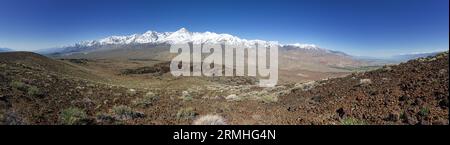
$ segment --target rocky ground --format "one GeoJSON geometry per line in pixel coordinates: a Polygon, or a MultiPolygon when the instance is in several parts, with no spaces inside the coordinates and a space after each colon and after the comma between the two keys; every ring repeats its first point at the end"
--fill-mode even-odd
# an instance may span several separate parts
{"type": "Polygon", "coordinates": [[[292,113],[298,116],[298,120],[293,124],[307,124],[311,123],[318,124],[336,124],[340,123],[361,124],[409,124],[413,125],[418,124],[426,125],[435,124],[448,124],[448,98],[449,94],[448,87],[449,79],[448,68],[448,52],[434,57],[413,60],[399,65],[387,66],[381,69],[364,73],[356,73],[343,78],[334,79],[317,82],[317,87],[308,91],[295,90],[290,94],[279,99],[284,100],[292,106],[290,110],[296,110],[292,113]],[[298,104],[298,102],[307,102],[310,105],[298,104]],[[307,101],[297,101],[302,99],[307,101]]]}
{"type": "Polygon", "coordinates": [[[350,125],[367,124],[414,124],[429,125],[448,124],[448,88],[449,78],[448,73],[449,65],[448,53],[440,54],[434,57],[418,59],[397,65],[387,66],[380,69],[362,73],[354,73],[344,77],[307,82],[283,84],[272,88],[260,88],[253,83],[256,79],[243,77],[225,78],[209,78],[197,77],[175,78],[170,76],[167,71],[166,63],[157,63],[151,67],[135,67],[135,62],[127,63],[135,69],[121,69],[103,60],[54,60],[33,53],[16,52],[12,53],[0,53],[0,119],[2,124],[192,124],[205,121],[204,117],[215,118],[216,122],[231,124],[338,124],[350,125]]]}

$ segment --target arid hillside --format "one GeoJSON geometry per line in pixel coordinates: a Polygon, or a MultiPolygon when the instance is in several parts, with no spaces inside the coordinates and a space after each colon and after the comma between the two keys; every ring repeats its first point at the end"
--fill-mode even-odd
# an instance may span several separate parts
{"type": "Polygon", "coordinates": [[[290,110],[295,110],[292,114],[298,116],[297,123],[306,124],[312,123],[319,124],[341,123],[348,124],[408,124],[413,125],[420,124],[424,125],[437,124],[448,124],[448,102],[449,92],[448,88],[449,80],[449,73],[448,75],[449,63],[448,52],[432,57],[422,58],[397,65],[387,66],[380,69],[364,73],[355,73],[346,77],[317,82],[314,88],[308,91],[295,90],[290,94],[280,98],[290,105],[290,110]]]}
{"type": "Polygon", "coordinates": [[[448,52],[432,57],[413,60],[397,65],[392,65],[366,72],[357,72],[337,78],[303,82],[281,84],[272,88],[261,88],[254,84],[255,79],[242,77],[217,77],[213,78],[197,77],[173,77],[167,70],[168,63],[145,59],[121,60],[99,59],[51,59],[37,54],[25,52],[0,53],[0,124],[168,124],[201,124],[210,117],[225,124],[345,124],[396,124],[427,125],[448,124],[448,103],[449,63],[448,52]]]}

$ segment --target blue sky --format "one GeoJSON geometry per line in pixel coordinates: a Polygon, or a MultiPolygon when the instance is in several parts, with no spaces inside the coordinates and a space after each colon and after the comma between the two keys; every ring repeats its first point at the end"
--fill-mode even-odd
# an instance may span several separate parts
{"type": "Polygon", "coordinates": [[[160,1],[142,0],[0,0],[0,47],[6,47],[18,50],[34,50],[70,44],[84,40],[98,39],[112,35],[125,35],[153,30],[162,32],[167,31],[175,31],[184,26],[191,31],[199,32],[210,31],[220,33],[227,33],[247,39],[259,39],[277,41],[284,43],[313,43],[325,48],[342,51],[354,55],[377,56],[384,56],[401,53],[426,52],[449,49],[449,0],[295,0],[279,0],[275,1],[265,0],[164,0],[160,1]]]}

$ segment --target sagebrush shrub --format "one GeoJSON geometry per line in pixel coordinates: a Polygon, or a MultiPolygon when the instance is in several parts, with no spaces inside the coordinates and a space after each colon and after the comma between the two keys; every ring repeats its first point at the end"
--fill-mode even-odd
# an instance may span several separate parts
{"type": "Polygon", "coordinates": [[[139,112],[137,112],[133,110],[129,107],[124,105],[119,105],[121,106],[114,106],[112,109],[112,111],[116,118],[120,120],[126,120],[131,119],[140,118],[144,117],[144,114],[139,112]]]}
{"type": "Polygon", "coordinates": [[[180,119],[185,119],[194,118],[197,114],[192,107],[188,107],[186,108],[182,108],[179,110],[178,111],[176,115],[177,118],[180,119]]]}
{"type": "Polygon", "coordinates": [[[12,81],[10,84],[11,87],[17,89],[18,90],[25,91],[27,89],[27,85],[25,83],[18,81],[12,81]]]}
{"type": "Polygon", "coordinates": [[[40,96],[44,95],[42,91],[38,88],[35,86],[29,86],[27,90],[27,94],[30,96],[40,96]]]}
{"type": "Polygon", "coordinates": [[[151,92],[146,93],[142,98],[139,98],[137,99],[132,102],[134,106],[145,107],[149,106],[150,105],[155,101],[159,99],[159,96],[151,92]]]}
{"type": "Polygon", "coordinates": [[[84,111],[84,110],[77,108],[69,108],[62,110],[59,116],[60,123],[66,125],[83,125],[87,124],[85,121],[88,117],[84,111]]]}

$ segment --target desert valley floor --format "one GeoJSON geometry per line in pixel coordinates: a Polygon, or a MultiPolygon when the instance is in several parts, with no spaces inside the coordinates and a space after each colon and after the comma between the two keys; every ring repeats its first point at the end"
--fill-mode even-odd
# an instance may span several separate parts
{"type": "Polygon", "coordinates": [[[389,65],[373,70],[361,72],[329,72],[298,71],[294,72],[280,71],[280,84],[272,88],[262,88],[255,85],[255,79],[246,77],[173,77],[169,72],[168,63],[149,59],[118,60],[110,59],[56,59],[29,52],[8,52],[0,54],[0,124],[118,124],[159,124],[165,125],[180,124],[193,124],[194,120],[207,115],[219,115],[226,124],[312,124],[316,125],[329,124],[337,125],[380,124],[420,124],[424,125],[449,124],[448,111],[449,58],[448,52],[432,57],[418,59],[395,65],[389,65]],[[296,74],[296,77],[290,77],[286,74],[296,74]],[[310,78],[301,80],[301,76],[310,78]]]}

